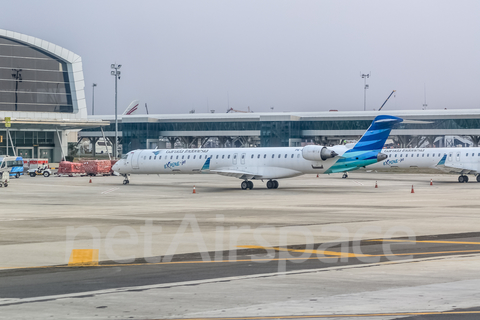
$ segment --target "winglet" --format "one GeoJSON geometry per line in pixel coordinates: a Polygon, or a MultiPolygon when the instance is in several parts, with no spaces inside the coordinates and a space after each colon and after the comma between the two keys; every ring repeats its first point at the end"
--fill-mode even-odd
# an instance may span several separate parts
{"type": "Polygon", "coordinates": [[[437,166],[441,166],[445,165],[446,160],[447,156],[445,153],[444,155],[441,159],[437,164],[437,166]]]}
{"type": "Polygon", "coordinates": [[[212,158],[208,157],[203,166],[201,170],[202,171],[209,170],[210,168],[210,159],[212,158]]]}

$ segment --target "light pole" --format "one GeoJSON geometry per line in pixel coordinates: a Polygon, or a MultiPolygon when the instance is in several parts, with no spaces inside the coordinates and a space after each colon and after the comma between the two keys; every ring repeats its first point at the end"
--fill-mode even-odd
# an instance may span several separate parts
{"type": "Polygon", "coordinates": [[[361,74],[361,77],[364,78],[364,111],[366,111],[366,91],[369,87],[368,83],[367,85],[366,83],[366,79],[370,77],[370,74],[361,74]]]}
{"type": "Polygon", "coordinates": [[[114,148],[115,146],[114,153],[114,159],[118,159],[118,144],[117,146],[118,140],[118,126],[117,105],[117,79],[120,79],[121,72],[117,69],[120,69],[122,65],[118,64],[111,64],[111,68],[115,70],[115,71],[111,70],[111,75],[115,76],[115,137],[114,148]]]}
{"type": "MultiPolygon", "coordinates": [[[[15,111],[18,111],[18,83],[21,82],[22,82],[22,75],[19,73],[22,72],[22,69],[12,69],[13,72],[12,76],[15,80],[16,81],[15,94],[15,111]]],[[[8,137],[7,138],[8,140],[8,137]]]]}
{"type": "Polygon", "coordinates": [[[94,96],[95,88],[97,85],[98,84],[94,83],[92,85],[92,115],[94,115],[94,96]]]}

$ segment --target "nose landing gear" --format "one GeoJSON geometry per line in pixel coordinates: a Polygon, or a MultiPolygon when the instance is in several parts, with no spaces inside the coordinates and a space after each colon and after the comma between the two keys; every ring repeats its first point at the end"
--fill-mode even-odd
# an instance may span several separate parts
{"type": "Polygon", "coordinates": [[[124,176],[123,184],[125,185],[129,184],[129,175],[127,174],[122,175],[124,176]]]}

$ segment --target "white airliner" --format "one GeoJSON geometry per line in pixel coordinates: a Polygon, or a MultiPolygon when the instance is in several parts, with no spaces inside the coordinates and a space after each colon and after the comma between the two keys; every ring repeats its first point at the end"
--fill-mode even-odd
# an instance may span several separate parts
{"type": "Polygon", "coordinates": [[[388,158],[378,163],[371,165],[368,169],[408,168],[428,168],[437,169],[451,173],[459,173],[458,181],[462,183],[469,180],[467,174],[475,174],[477,182],[480,182],[480,148],[408,148],[406,149],[385,149],[381,152],[388,156],[388,158]]]}
{"type": "Polygon", "coordinates": [[[267,180],[266,186],[269,190],[279,188],[277,179],[293,177],[305,174],[312,174],[344,172],[358,169],[385,159],[387,158],[381,152],[393,126],[403,120],[396,117],[385,115],[380,115],[375,118],[369,128],[357,143],[351,146],[339,145],[331,147],[312,145],[302,147],[242,148],[194,149],[162,149],[135,150],[126,154],[111,169],[125,177],[123,184],[129,184],[129,174],[178,174],[211,173],[238,178],[244,180],[241,184],[242,189],[253,189],[253,180],[267,180]]]}

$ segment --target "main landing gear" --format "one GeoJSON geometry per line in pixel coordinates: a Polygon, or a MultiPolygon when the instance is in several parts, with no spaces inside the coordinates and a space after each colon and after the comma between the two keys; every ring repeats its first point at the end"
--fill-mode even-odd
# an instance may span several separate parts
{"type": "MultiPolygon", "coordinates": [[[[462,175],[458,177],[458,182],[461,183],[465,183],[469,181],[469,180],[468,176],[464,175],[462,175]]],[[[477,181],[479,181],[479,176],[477,176],[477,181]]]]}
{"type": "Polygon", "coordinates": [[[345,172],[342,177],[343,179],[348,178],[348,174],[349,173],[345,172]]]}
{"type": "Polygon", "coordinates": [[[241,185],[242,190],[251,189],[249,190],[253,189],[253,185],[254,186],[252,181],[250,181],[246,180],[242,182],[241,185]]]}
{"type": "Polygon", "coordinates": [[[266,185],[268,189],[277,189],[279,185],[278,181],[274,180],[269,180],[266,185]]]}
{"type": "Polygon", "coordinates": [[[124,176],[123,184],[125,185],[129,184],[129,175],[127,174],[122,175],[124,176]]]}

